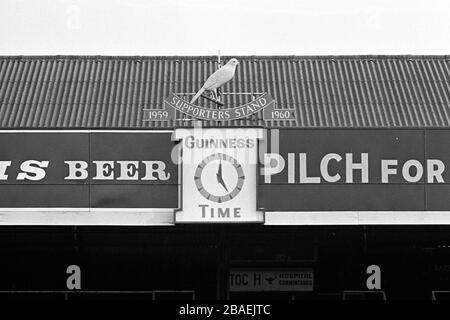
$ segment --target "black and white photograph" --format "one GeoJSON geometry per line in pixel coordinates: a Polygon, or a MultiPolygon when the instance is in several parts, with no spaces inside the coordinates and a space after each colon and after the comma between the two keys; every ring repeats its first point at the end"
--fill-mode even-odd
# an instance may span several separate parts
{"type": "Polygon", "coordinates": [[[384,305],[397,302],[425,302],[438,305],[450,299],[450,2],[442,0],[316,0],[247,0],[0,0],[0,307],[15,302],[23,307],[32,301],[65,305],[84,302],[140,301],[151,319],[276,319],[282,309],[305,315],[304,308],[313,305],[320,310],[332,305],[384,305]]]}

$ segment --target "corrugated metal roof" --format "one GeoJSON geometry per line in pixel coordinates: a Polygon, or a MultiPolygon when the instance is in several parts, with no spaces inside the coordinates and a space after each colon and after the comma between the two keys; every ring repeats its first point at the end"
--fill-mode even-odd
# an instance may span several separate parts
{"type": "MultiPolygon", "coordinates": [[[[262,122],[260,114],[250,119],[219,124],[227,126],[266,125],[270,127],[448,127],[450,123],[450,56],[247,56],[238,58],[240,62],[234,79],[223,87],[223,92],[269,92],[276,100],[279,108],[297,109],[297,120],[262,122]]],[[[9,56],[0,58],[0,128],[134,128],[169,127],[189,125],[188,121],[150,123],[142,120],[143,108],[161,108],[163,99],[171,92],[195,92],[217,67],[216,57],[123,57],[89,56],[9,56]]],[[[226,96],[225,104],[231,108],[249,101],[250,96],[226,96]]],[[[204,100],[206,106],[212,106],[204,100]]]]}

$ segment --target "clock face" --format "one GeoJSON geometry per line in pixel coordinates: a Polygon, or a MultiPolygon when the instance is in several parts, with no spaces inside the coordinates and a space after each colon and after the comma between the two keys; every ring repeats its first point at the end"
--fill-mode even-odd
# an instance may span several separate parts
{"type": "Polygon", "coordinates": [[[222,203],[231,200],[237,196],[243,188],[245,177],[242,166],[231,156],[221,153],[217,153],[209,156],[202,160],[196,169],[194,176],[196,186],[199,192],[207,199],[218,203],[222,203]]]}

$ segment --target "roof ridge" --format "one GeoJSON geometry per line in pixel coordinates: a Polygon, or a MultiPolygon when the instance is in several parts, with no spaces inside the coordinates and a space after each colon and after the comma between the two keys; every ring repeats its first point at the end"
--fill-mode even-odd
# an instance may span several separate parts
{"type": "MultiPolygon", "coordinates": [[[[378,55],[223,55],[224,58],[233,57],[244,59],[257,59],[298,60],[312,60],[355,59],[362,59],[360,60],[371,59],[383,60],[390,59],[450,59],[450,52],[449,55],[378,55]]],[[[183,60],[198,59],[216,59],[216,55],[205,56],[205,55],[194,56],[190,55],[186,56],[180,56],[176,55],[172,56],[142,56],[138,55],[134,56],[106,55],[3,55],[5,56],[0,55],[0,59],[9,60],[15,60],[44,59],[53,60],[62,59],[99,60],[97,59],[109,60],[137,60],[141,59],[156,60],[163,60],[167,59],[174,60],[178,59],[183,60]]]]}

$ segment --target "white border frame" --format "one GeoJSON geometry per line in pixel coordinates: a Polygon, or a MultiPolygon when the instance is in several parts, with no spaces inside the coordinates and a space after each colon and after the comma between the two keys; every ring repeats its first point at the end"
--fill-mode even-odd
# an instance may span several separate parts
{"type": "Polygon", "coordinates": [[[101,226],[170,226],[174,225],[174,209],[160,208],[145,209],[133,208],[109,208],[105,209],[87,208],[0,208],[0,225],[8,225],[12,226],[25,225],[70,226],[94,225],[101,226]]]}
{"type": "Polygon", "coordinates": [[[133,130],[91,130],[14,130],[0,129],[0,134],[5,133],[172,133],[174,130],[133,130]]]}
{"type": "Polygon", "coordinates": [[[266,212],[265,225],[450,225],[450,211],[316,211],[312,212],[294,211],[280,211],[266,212]]]}

